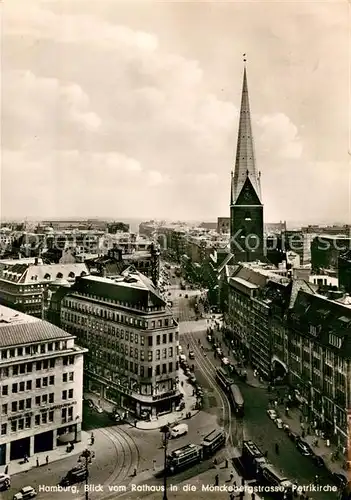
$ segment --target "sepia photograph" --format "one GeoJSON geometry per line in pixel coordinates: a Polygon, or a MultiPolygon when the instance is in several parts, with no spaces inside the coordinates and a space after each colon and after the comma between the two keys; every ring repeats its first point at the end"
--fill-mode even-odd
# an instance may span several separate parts
{"type": "Polygon", "coordinates": [[[0,324],[0,499],[8,500],[351,500],[351,1],[345,0],[5,0],[1,1],[0,324]]]}

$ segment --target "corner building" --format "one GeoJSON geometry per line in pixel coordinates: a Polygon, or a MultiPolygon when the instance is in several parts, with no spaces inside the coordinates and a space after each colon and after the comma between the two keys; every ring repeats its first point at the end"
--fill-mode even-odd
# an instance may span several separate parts
{"type": "Polygon", "coordinates": [[[69,441],[79,442],[81,438],[83,374],[83,356],[86,350],[76,346],[74,336],[49,323],[0,305],[0,456],[0,465],[8,464],[12,460],[19,460],[37,453],[49,451],[69,441]]]}
{"type": "Polygon", "coordinates": [[[79,279],[63,299],[61,307],[61,326],[78,337],[80,345],[89,347],[84,369],[85,390],[113,402],[137,416],[146,411],[152,416],[173,411],[180,399],[178,372],[178,326],[164,300],[148,278],[137,272],[126,271],[116,278],[108,278],[89,276],[79,279]]]}

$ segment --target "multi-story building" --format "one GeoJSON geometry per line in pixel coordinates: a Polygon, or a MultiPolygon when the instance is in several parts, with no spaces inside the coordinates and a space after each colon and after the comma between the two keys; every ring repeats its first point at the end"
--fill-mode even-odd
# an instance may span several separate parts
{"type": "Polygon", "coordinates": [[[220,234],[229,234],[230,232],[230,217],[218,217],[217,220],[217,232],[220,234]]]}
{"type": "Polygon", "coordinates": [[[178,327],[165,301],[149,279],[137,272],[131,273],[126,271],[117,277],[111,278],[88,276],[77,280],[64,296],[61,305],[61,326],[76,336],[80,345],[90,347],[85,362],[85,389],[114,402],[138,416],[144,411],[153,416],[160,413],[173,411],[180,398],[179,388],[177,347],[178,341],[178,327]]]}
{"type": "Polygon", "coordinates": [[[351,251],[341,254],[338,260],[338,276],[339,286],[347,293],[351,294],[351,251]]]}
{"type": "Polygon", "coordinates": [[[67,440],[76,442],[81,440],[83,372],[83,356],[86,350],[75,345],[75,337],[59,328],[45,321],[29,316],[0,305],[1,322],[0,326],[0,465],[8,464],[12,460],[19,460],[37,453],[51,450],[67,440]]]}
{"type": "Polygon", "coordinates": [[[43,264],[39,258],[34,259],[0,260],[0,304],[5,305],[34,316],[41,317],[42,312],[42,295],[44,290],[53,282],[58,279],[65,279],[72,283],[79,276],[89,275],[89,271],[86,265],[82,263],[66,264],[43,264]]]}
{"type": "Polygon", "coordinates": [[[332,269],[337,270],[340,256],[351,249],[351,238],[344,236],[324,235],[313,238],[311,245],[311,258],[312,268],[314,272],[319,272],[332,269]]]}

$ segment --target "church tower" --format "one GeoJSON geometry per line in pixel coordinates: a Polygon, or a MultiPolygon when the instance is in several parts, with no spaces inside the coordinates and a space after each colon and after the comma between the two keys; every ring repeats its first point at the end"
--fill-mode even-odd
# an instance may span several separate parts
{"type": "Polygon", "coordinates": [[[246,262],[258,260],[263,260],[264,251],[263,230],[263,207],[261,194],[260,175],[256,169],[252,131],[247,80],[246,67],[244,67],[242,95],[239,123],[235,168],[231,175],[230,225],[230,248],[236,262],[246,262]]]}

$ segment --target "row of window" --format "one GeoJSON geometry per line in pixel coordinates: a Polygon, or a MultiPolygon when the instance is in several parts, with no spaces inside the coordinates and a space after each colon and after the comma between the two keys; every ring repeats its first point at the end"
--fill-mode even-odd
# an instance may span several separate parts
{"type": "Polygon", "coordinates": [[[57,342],[29,345],[27,346],[0,350],[0,359],[9,359],[24,356],[30,356],[40,354],[45,354],[53,352],[67,349],[67,341],[57,341],[57,342]]]}
{"type": "MultiPolygon", "coordinates": [[[[61,319],[78,325],[88,326],[93,329],[103,328],[113,335],[115,328],[110,325],[106,325],[105,321],[95,321],[89,316],[83,316],[66,311],[62,311],[61,315],[61,319]]],[[[119,314],[111,313],[111,316],[116,316],[116,322],[126,323],[130,325],[136,326],[145,330],[150,329],[154,330],[157,328],[166,328],[173,325],[173,320],[170,318],[165,318],[157,320],[147,321],[129,317],[121,315],[121,318],[124,318],[124,321],[119,321],[119,314]],[[127,322],[127,317],[129,319],[127,322]]],[[[116,327],[117,337],[119,333],[119,328],[116,327]]],[[[110,318],[104,318],[111,321],[115,321],[114,319],[110,318]]],[[[87,314],[93,314],[92,312],[87,314]]]]}
{"type": "MultiPolygon", "coordinates": [[[[155,369],[152,367],[146,367],[133,362],[134,361],[129,361],[124,358],[116,358],[116,364],[120,370],[124,371],[124,370],[139,376],[142,377],[152,378],[154,376],[159,376],[162,374],[172,373],[178,369],[178,362],[174,363],[173,362],[165,363],[161,365],[156,365],[155,369]]],[[[101,373],[105,370],[102,366],[88,361],[86,365],[86,368],[91,371],[97,373],[101,373]]]]}
{"type": "MultiPolygon", "coordinates": [[[[1,436],[7,435],[9,428],[12,433],[16,433],[25,429],[29,429],[32,427],[33,419],[31,416],[29,416],[19,419],[13,420],[10,424],[6,423],[1,424],[0,432],[1,436]]],[[[47,412],[43,412],[34,416],[34,426],[39,426],[54,422],[55,418],[55,414],[53,410],[47,412]]],[[[73,407],[69,407],[67,408],[63,408],[61,412],[61,424],[66,423],[73,421],[73,407]]]]}
{"type": "Polygon", "coordinates": [[[11,388],[9,385],[1,385],[1,396],[8,396],[10,392],[10,388],[13,395],[19,392],[30,391],[34,388],[39,389],[44,388],[55,384],[55,375],[46,377],[40,378],[35,379],[35,383],[31,380],[24,381],[17,383],[13,383],[11,388]]]}

